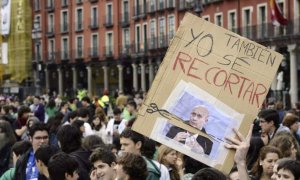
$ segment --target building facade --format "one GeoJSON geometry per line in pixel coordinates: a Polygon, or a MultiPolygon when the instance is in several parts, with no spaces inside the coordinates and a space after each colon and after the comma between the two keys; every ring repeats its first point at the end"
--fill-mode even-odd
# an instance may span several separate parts
{"type": "Polygon", "coordinates": [[[68,94],[73,96],[77,89],[87,89],[89,95],[100,95],[103,89],[107,89],[111,92],[119,90],[129,93],[136,91],[147,91],[150,87],[160,63],[161,63],[168,46],[180,24],[185,12],[191,12],[209,21],[239,34],[284,54],[285,60],[282,64],[272,86],[275,96],[281,99],[283,90],[289,90],[293,102],[298,101],[298,89],[299,79],[297,73],[300,66],[298,61],[299,23],[299,0],[278,0],[277,3],[288,21],[288,25],[276,27],[272,25],[270,4],[268,0],[32,0],[33,20],[39,23],[40,38],[34,40],[34,48],[33,69],[35,69],[35,78],[40,80],[35,84],[41,87],[43,91],[55,91],[61,95],[68,94]]]}

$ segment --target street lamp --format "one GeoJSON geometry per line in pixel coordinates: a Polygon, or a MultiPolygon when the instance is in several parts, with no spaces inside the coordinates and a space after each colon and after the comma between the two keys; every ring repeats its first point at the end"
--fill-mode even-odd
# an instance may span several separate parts
{"type": "Polygon", "coordinates": [[[40,78],[39,74],[41,69],[40,58],[40,43],[41,35],[40,22],[38,18],[35,18],[33,24],[32,34],[32,38],[34,43],[34,61],[36,65],[36,69],[35,84],[35,89],[36,87],[35,93],[36,95],[40,95],[40,78]]]}
{"type": "Polygon", "coordinates": [[[197,15],[201,16],[202,11],[203,13],[202,0],[196,0],[195,2],[195,6],[194,11],[197,15]]]}

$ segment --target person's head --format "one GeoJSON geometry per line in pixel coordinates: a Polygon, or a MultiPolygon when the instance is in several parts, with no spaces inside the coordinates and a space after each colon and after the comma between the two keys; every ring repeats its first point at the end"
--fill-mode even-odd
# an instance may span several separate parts
{"type": "Polygon", "coordinates": [[[16,138],[10,123],[4,120],[0,120],[0,142],[1,140],[0,144],[1,148],[2,148],[1,144],[5,145],[7,144],[12,145],[16,142],[16,138]]]}
{"type": "Polygon", "coordinates": [[[27,119],[31,111],[29,107],[25,106],[21,106],[19,110],[18,111],[18,118],[22,118],[27,119]]]}
{"type": "Polygon", "coordinates": [[[38,96],[34,96],[33,103],[33,104],[37,105],[40,104],[40,97],[38,96]]]}
{"type": "Polygon", "coordinates": [[[113,110],[114,120],[117,121],[121,121],[121,115],[122,111],[118,108],[116,108],[113,110]]]}
{"type": "Polygon", "coordinates": [[[47,105],[47,107],[51,109],[55,108],[56,105],[54,99],[50,99],[47,105]]]}
{"type": "Polygon", "coordinates": [[[287,161],[292,160],[291,158],[282,158],[278,160],[277,160],[273,168],[273,173],[271,177],[271,180],[276,180],[278,176],[278,172],[277,169],[278,171],[278,166],[287,161]]]}
{"type": "Polygon", "coordinates": [[[78,120],[76,120],[70,125],[76,127],[81,133],[82,137],[84,132],[85,134],[85,130],[84,121],[78,120]]]}
{"type": "Polygon", "coordinates": [[[158,149],[158,158],[157,158],[159,162],[163,164],[167,167],[169,167],[176,164],[177,157],[177,153],[176,150],[172,149],[165,145],[161,145],[158,149]]]}
{"type": "Polygon", "coordinates": [[[105,146],[105,145],[101,137],[97,135],[90,135],[88,136],[83,139],[82,146],[85,150],[91,151],[96,148],[99,147],[105,146]]]}
{"type": "Polygon", "coordinates": [[[70,111],[72,112],[68,113],[68,122],[70,123],[74,122],[77,118],[78,114],[77,111],[70,111]]]}
{"type": "Polygon", "coordinates": [[[131,112],[135,112],[137,108],[137,103],[136,105],[135,101],[129,101],[127,104],[127,108],[128,112],[133,113],[131,112]]]}
{"type": "Polygon", "coordinates": [[[50,158],[56,153],[58,149],[52,146],[47,145],[43,145],[38,149],[37,150],[34,155],[35,156],[35,160],[37,168],[38,168],[40,173],[47,176],[45,173],[47,170],[48,172],[48,163],[50,158]]]}
{"type": "Polygon", "coordinates": [[[207,168],[208,166],[186,155],[183,156],[183,157],[185,173],[189,173],[194,174],[200,169],[207,168]]]}
{"type": "Polygon", "coordinates": [[[288,132],[281,132],[277,134],[276,134],[274,138],[270,141],[269,145],[272,146],[277,147],[281,152],[283,157],[289,157],[293,159],[296,159],[296,155],[298,150],[298,147],[296,139],[293,136],[293,135],[288,132]]]}
{"type": "Polygon", "coordinates": [[[69,106],[68,102],[62,101],[60,104],[60,109],[66,110],[66,108],[67,110],[69,106]]]}
{"type": "Polygon", "coordinates": [[[153,140],[147,137],[144,137],[144,140],[141,151],[141,154],[149,159],[153,159],[154,155],[156,151],[156,142],[153,140]]]}
{"type": "Polygon", "coordinates": [[[279,149],[273,146],[264,146],[260,151],[259,157],[257,161],[252,170],[252,172],[258,176],[260,176],[263,174],[268,176],[271,177],[273,173],[273,168],[277,160],[281,158],[281,153],[279,149]]]}
{"type": "Polygon", "coordinates": [[[49,175],[51,180],[76,180],[79,178],[78,171],[79,166],[76,160],[71,156],[63,152],[61,152],[56,154],[51,157],[48,163],[48,169],[49,175]]]}
{"type": "Polygon", "coordinates": [[[279,115],[277,111],[272,109],[266,109],[261,111],[260,111],[258,115],[259,119],[259,126],[260,126],[263,133],[269,133],[273,130],[272,129],[274,130],[278,128],[280,124],[280,120],[279,115]]]}
{"type": "Polygon", "coordinates": [[[27,141],[19,141],[17,142],[13,145],[11,149],[13,158],[13,164],[15,165],[20,156],[24,154],[26,152],[32,147],[31,142],[27,141]]]}
{"type": "Polygon", "coordinates": [[[204,106],[196,106],[192,111],[190,115],[189,124],[192,126],[197,128],[201,130],[206,123],[208,122],[209,112],[204,106]]]}
{"type": "Polygon", "coordinates": [[[60,127],[57,133],[57,138],[62,151],[66,153],[70,153],[74,151],[79,149],[81,146],[81,135],[80,131],[76,127],[69,125],[65,125],[61,127],[60,127]]]}
{"type": "Polygon", "coordinates": [[[79,118],[84,120],[87,121],[89,117],[89,110],[87,108],[83,107],[79,109],[78,112],[78,116],[79,118]]]}
{"type": "Polygon", "coordinates": [[[139,155],[131,153],[125,153],[120,157],[118,159],[117,164],[114,168],[116,172],[116,179],[120,179],[137,180],[146,180],[148,175],[147,165],[143,157],[139,155]]]}
{"type": "Polygon", "coordinates": [[[282,124],[283,125],[287,127],[291,130],[292,133],[296,133],[298,131],[299,127],[299,117],[295,115],[288,115],[284,117],[282,124]]]}
{"type": "Polygon", "coordinates": [[[92,164],[93,164],[94,169],[96,169],[96,173],[98,178],[105,179],[113,179],[115,173],[113,169],[116,164],[116,156],[112,152],[107,149],[102,148],[98,148],[94,150],[89,159],[92,164]]]}
{"type": "Polygon", "coordinates": [[[277,169],[278,171],[277,179],[280,180],[299,180],[300,178],[300,162],[295,160],[289,160],[279,165],[277,169]]]}
{"type": "Polygon", "coordinates": [[[284,107],[283,102],[279,101],[278,100],[275,104],[275,110],[282,110],[284,107]]]}
{"type": "Polygon", "coordinates": [[[40,123],[40,120],[35,116],[30,116],[28,119],[26,124],[28,128],[30,128],[34,125],[32,124],[40,123]]]}
{"type": "Polygon", "coordinates": [[[212,168],[202,168],[204,169],[200,169],[197,173],[196,172],[192,178],[192,180],[227,180],[227,178],[223,173],[216,169],[212,168]]]}
{"type": "Polygon", "coordinates": [[[35,153],[37,149],[42,145],[48,144],[49,142],[49,134],[47,126],[43,123],[36,123],[32,125],[32,126],[29,130],[29,140],[31,141],[33,150],[35,153]]]}
{"type": "Polygon", "coordinates": [[[86,96],[82,98],[81,101],[83,107],[85,107],[89,106],[91,102],[89,97],[87,96],[86,96]]]}
{"type": "Polygon", "coordinates": [[[144,136],[132,130],[127,128],[120,134],[120,138],[121,150],[124,152],[132,153],[136,154],[140,154],[141,153],[141,149],[144,142],[144,136]]]}

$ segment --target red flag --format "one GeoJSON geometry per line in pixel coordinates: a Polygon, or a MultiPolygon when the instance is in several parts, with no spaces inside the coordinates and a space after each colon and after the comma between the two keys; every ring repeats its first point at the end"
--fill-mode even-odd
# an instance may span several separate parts
{"type": "Polygon", "coordinates": [[[287,25],[288,24],[288,20],[283,16],[281,10],[280,10],[276,1],[277,0],[270,0],[271,16],[272,23],[277,26],[283,25],[287,25]]]}

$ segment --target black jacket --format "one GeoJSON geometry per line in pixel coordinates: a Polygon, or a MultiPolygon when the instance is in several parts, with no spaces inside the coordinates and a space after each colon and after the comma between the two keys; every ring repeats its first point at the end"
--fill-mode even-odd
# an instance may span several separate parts
{"type": "Polygon", "coordinates": [[[68,154],[73,157],[74,157],[77,162],[78,162],[79,166],[79,179],[77,180],[89,180],[90,178],[89,174],[91,170],[92,166],[90,162],[89,161],[89,156],[92,154],[90,153],[92,152],[88,151],[81,149],[80,149],[68,154]]]}
{"type": "MultiPolygon", "coordinates": [[[[209,155],[211,152],[213,144],[213,142],[209,139],[200,135],[198,135],[196,140],[203,149],[205,154],[209,155]]],[[[187,131],[179,127],[173,126],[172,126],[169,131],[166,135],[168,137],[172,139],[180,132],[187,132],[187,131]]],[[[204,129],[204,127],[201,131],[204,133],[206,133],[204,129]]],[[[184,141],[179,141],[184,144],[186,142],[184,141]]]]}

